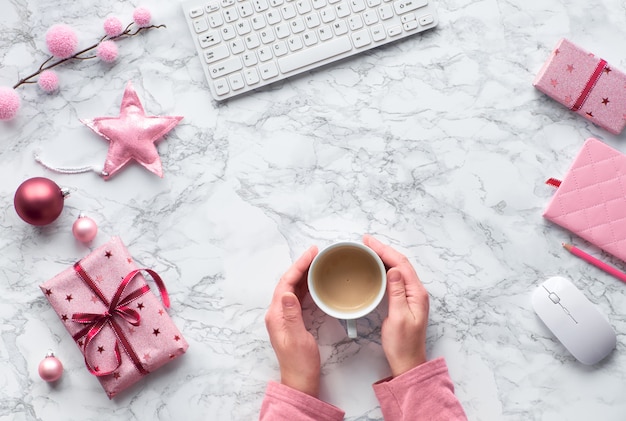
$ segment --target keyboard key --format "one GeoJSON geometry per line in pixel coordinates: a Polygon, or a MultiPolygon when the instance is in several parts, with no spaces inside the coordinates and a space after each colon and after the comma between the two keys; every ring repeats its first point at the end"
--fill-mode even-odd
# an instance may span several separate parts
{"type": "Polygon", "coordinates": [[[259,59],[261,62],[265,62],[273,58],[272,53],[270,46],[265,46],[261,48],[257,51],[257,52],[259,59]]]}
{"type": "Polygon", "coordinates": [[[312,31],[311,31],[304,34],[303,35],[304,44],[308,47],[313,45],[317,43],[318,41],[316,33],[312,31]]]}
{"type": "Polygon", "coordinates": [[[371,25],[377,22],[378,22],[378,17],[375,11],[371,10],[367,11],[363,13],[363,18],[366,25],[371,25]]]}
{"type": "Polygon", "coordinates": [[[209,14],[208,19],[209,23],[211,27],[212,28],[216,28],[220,26],[224,23],[222,16],[218,13],[214,13],[210,15],[209,14]]]}
{"type": "Polygon", "coordinates": [[[428,0],[400,0],[393,3],[394,9],[398,15],[410,12],[424,6],[428,4],[428,0]]]}
{"type": "Polygon", "coordinates": [[[304,47],[300,36],[295,36],[290,38],[289,37],[288,43],[287,41],[290,51],[296,51],[304,47]]]}
{"type": "Polygon", "coordinates": [[[209,73],[213,79],[218,78],[229,74],[236,71],[241,70],[243,66],[239,57],[233,57],[219,63],[209,66],[209,73]]]}
{"type": "Polygon", "coordinates": [[[265,19],[263,15],[259,15],[252,18],[251,17],[252,27],[254,30],[258,30],[264,28],[266,25],[265,19]]]}
{"type": "Polygon", "coordinates": [[[278,74],[278,70],[275,63],[273,61],[262,65],[259,67],[259,71],[262,79],[267,80],[277,76],[278,74]]]}
{"type": "Polygon", "coordinates": [[[341,20],[343,21],[338,21],[333,24],[332,26],[335,33],[335,35],[339,36],[347,33],[348,31],[348,27],[345,21],[341,20]]]}
{"type": "Polygon", "coordinates": [[[297,1],[296,2],[296,7],[299,15],[304,15],[311,11],[311,5],[309,1],[310,0],[299,0],[297,1]]]}
{"type": "Polygon", "coordinates": [[[214,82],[214,87],[217,95],[220,96],[227,94],[230,90],[227,80],[224,78],[222,78],[215,81],[214,82]]]}
{"type": "Polygon", "coordinates": [[[326,6],[326,0],[310,0],[312,1],[312,5],[315,10],[320,9],[326,6]]]}
{"type": "Polygon", "coordinates": [[[384,5],[378,8],[381,20],[387,20],[393,17],[394,15],[392,7],[389,5],[384,5]]]}
{"type": "Polygon", "coordinates": [[[387,32],[390,37],[392,37],[400,35],[402,32],[402,27],[398,25],[397,26],[393,26],[387,29],[387,32]]]}
{"type": "Polygon", "coordinates": [[[269,6],[266,0],[254,0],[253,2],[253,6],[256,12],[262,12],[268,9],[270,7],[269,6]]]}
{"type": "Polygon", "coordinates": [[[379,24],[372,27],[371,30],[373,40],[376,42],[384,40],[386,37],[385,29],[383,25],[379,24]]]}
{"type": "Polygon", "coordinates": [[[419,24],[423,26],[429,25],[430,24],[434,22],[434,19],[432,15],[428,14],[428,15],[421,16],[419,19],[419,24]]]}
{"type": "Polygon", "coordinates": [[[239,15],[243,18],[245,18],[251,16],[254,12],[253,5],[249,2],[243,2],[239,4],[238,5],[239,15]]]}
{"type": "Polygon", "coordinates": [[[223,41],[227,41],[236,37],[236,32],[235,28],[231,25],[227,25],[223,27],[220,30],[223,41]]]}
{"type": "Polygon", "coordinates": [[[361,48],[371,43],[371,39],[370,37],[369,30],[368,29],[364,29],[359,31],[355,32],[351,35],[353,42],[356,48],[361,48]]]}
{"type": "Polygon", "coordinates": [[[358,13],[359,13],[365,10],[366,8],[365,1],[363,0],[351,0],[350,2],[353,12],[358,13]]]}
{"type": "Polygon", "coordinates": [[[199,41],[202,49],[204,49],[210,47],[217,44],[221,41],[219,35],[218,31],[210,31],[199,37],[199,41]]]}
{"type": "Polygon", "coordinates": [[[352,45],[350,41],[347,37],[339,37],[324,43],[319,44],[306,50],[296,52],[290,55],[278,59],[278,64],[282,73],[286,73],[332,57],[348,51],[352,49],[352,45]]]}
{"type": "Polygon", "coordinates": [[[342,2],[335,6],[336,12],[337,17],[342,18],[343,18],[351,14],[351,12],[347,3],[343,2],[342,2]]]}
{"type": "Polygon", "coordinates": [[[204,12],[202,8],[201,7],[199,8],[194,8],[189,11],[189,15],[192,19],[201,16],[204,12]]]}
{"type": "Polygon", "coordinates": [[[287,44],[283,41],[279,41],[273,45],[274,56],[279,57],[284,55],[288,53],[288,51],[287,44]]]}
{"type": "Polygon", "coordinates": [[[201,33],[209,29],[209,27],[208,23],[205,18],[201,18],[193,21],[194,28],[196,32],[197,33],[201,33]]]}
{"type": "Polygon", "coordinates": [[[332,31],[330,27],[325,25],[318,29],[318,33],[320,41],[325,41],[333,37],[332,32],[332,31]]]}
{"type": "Polygon", "coordinates": [[[223,10],[223,14],[225,22],[229,23],[233,22],[239,18],[237,11],[235,7],[231,7],[223,10]]]}
{"type": "Polygon", "coordinates": [[[243,62],[246,67],[249,67],[254,65],[258,63],[258,61],[255,53],[253,52],[247,52],[242,55],[243,62]]]}
{"type": "Polygon", "coordinates": [[[249,50],[252,50],[260,45],[260,41],[257,34],[256,33],[252,33],[243,38],[246,45],[249,50]]]}
{"type": "Polygon", "coordinates": [[[212,63],[225,58],[230,55],[228,48],[225,44],[221,44],[204,52],[205,59],[208,64],[212,63]]]}
{"type": "Polygon", "coordinates": [[[253,68],[244,71],[244,76],[245,80],[248,85],[253,85],[259,82],[260,80],[257,70],[253,68]]]}
{"type": "Polygon", "coordinates": [[[212,13],[218,11],[220,7],[217,2],[213,2],[215,3],[211,3],[205,6],[205,9],[207,13],[212,13]]]}
{"type": "Polygon", "coordinates": [[[403,24],[403,29],[406,31],[410,31],[415,29],[419,26],[418,25],[417,21],[413,20],[411,21],[409,21],[403,24]]]}
{"type": "Polygon", "coordinates": [[[306,24],[307,28],[311,29],[316,27],[320,25],[321,22],[318,14],[316,13],[311,13],[306,16],[305,19],[306,24]]]}
{"type": "Polygon", "coordinates": [[[361,18],[360,15],[352,15],[348,20],[348,24],[351,30],[353,31],[359,29],[363,27],[363,23],[361,18]]]}
{"type": "Polygon", "coordinates": [[[242,76],[241,73],[234,73],[228,77],[229,82],[232,89],[234,91],[245,88],[245,84],[242,76]]]}

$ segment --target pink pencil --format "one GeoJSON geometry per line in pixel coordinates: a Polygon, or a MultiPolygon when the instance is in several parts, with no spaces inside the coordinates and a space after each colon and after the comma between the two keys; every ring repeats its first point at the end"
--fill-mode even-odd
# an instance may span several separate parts
{"type": "Polygon", "coordinates": [[[567,250],[574,255],[591,264],[611,275],[622,281],[626,283],[626,273],[619,270],[592,256],[580,249],[570,244],[563,243],[563,247],[567,250]]]}

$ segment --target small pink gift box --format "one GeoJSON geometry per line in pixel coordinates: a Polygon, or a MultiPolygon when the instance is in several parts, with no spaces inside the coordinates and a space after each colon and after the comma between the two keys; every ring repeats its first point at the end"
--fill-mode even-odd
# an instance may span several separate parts
{"type": "Polygon", "coordinates": [[[623,129],[626,122],[626,75],[620,71],[612,67],[605,61],[584,50],[566,39],[561,39],[549,58],[537,75],[533,83],[536,88],[585,118],[615,134],[619,134],[623,129]]]}
{"type": "Polygon", "coordinates": [[[120,238],[114,237],[111,241],[95,250],[86,257],[40,286],[43,292],[84,355],[85,363],[89,371],[96,376],[110,398],[132,385],[149,373],[184,353],[188,349],[188,344],[165,310],[169,305],[169,299],[163,282],[156,272],[146,269],[138,269],[120,238]],[[141,271],[149,273],[157,285],[161,294],[162,302],[151,292],[141,271]]]}

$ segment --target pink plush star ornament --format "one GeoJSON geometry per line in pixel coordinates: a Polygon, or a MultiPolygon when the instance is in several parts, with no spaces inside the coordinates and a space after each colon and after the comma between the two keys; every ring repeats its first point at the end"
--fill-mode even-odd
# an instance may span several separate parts
{"type": "Polygon", "coordinates": [[[155,143],[173,129],[183,117],[179,116],[146,116],[144,109],[130,81],[128,82],[123,97],[119,117],[100,117],[81,121],[99,135],[109,141],[109,148],[102,174],[106,181],[133,159],[158,176],[163,177],[162,166],[160,158],[156,148],[155,143]]]}

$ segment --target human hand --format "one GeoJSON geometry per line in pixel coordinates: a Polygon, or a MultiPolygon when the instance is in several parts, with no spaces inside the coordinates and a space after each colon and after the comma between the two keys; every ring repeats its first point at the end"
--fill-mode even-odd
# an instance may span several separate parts
{"type": "Polygon", "coordinates": [[[426,331],[428,322],[429,302],[428,293],[419,279],[413,267],[406,257],[391,247],[382,243],[370,235],[364,235],[363,243],[376,252],[389,269],[387,273],[387,291],[389,303],[388,317],[382,323],[382,345],[394,378],[426,361],[426,331]]]}
{"type": "Polygon", "coordinates": [[[275,289],[271,303],[265,318],[266,327],[274,350],[279,363],[281,375],[281,383],[292,388],[318,398],[320,377],[320,355],[317,343],[312,335],[305,328],[300,303],[307,291],[307,284],[306,275],[312,261],[318,252],[317,247],[313,246],[306,251],[287,271],[280,279],[275,289]]]}

